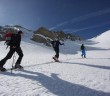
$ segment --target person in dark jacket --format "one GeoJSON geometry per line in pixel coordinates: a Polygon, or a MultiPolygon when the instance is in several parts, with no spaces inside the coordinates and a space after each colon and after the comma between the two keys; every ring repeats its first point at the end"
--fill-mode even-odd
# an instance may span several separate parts
{"type": "Polygon", "coordinates": [[[82,55],[81,53],[82,58],[86,58],[86,49],[84,45],[85,44],[82,44],[80,50],[81,48],[82,53],[82,55]]]}
{"type": "Polygon", "coordinates": [[[19,56],[15,64],[15,68],[24,68],[20,65],[21,63],[21,61],[23,57],[23,53],[21,47],[20,48],[21,39],[21,35],[24,33],[21,31],[17,31],[19,32],[15,35],[14,33],[11,37],[10,45],[10,49],[8,53],[5,58],[3,58],[0,62],[0,69],[1,71],[5,71],[7,70],[3,67],[8,59],[10,59],[15,52],[17,52],[17,53],[19,56]]]}
{"type": "Polygon", "coordinates": [[[60,43],[60,41],[59,40],[55,40],[51,42],[51,43],[56,54],[55,55],[53,58],[56,62],[59,62],[58,57],[59,59],[59,45],[64,45],[64,43],[60,43]]]}

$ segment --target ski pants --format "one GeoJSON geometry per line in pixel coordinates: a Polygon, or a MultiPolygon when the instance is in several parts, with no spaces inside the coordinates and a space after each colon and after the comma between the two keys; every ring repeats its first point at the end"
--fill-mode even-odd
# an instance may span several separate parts
{"type": "Polygon", "coordinates": [[[86,57],[86,53],[85,50],[82,50],[82,52],[81,56],[84,57],[82,56],[86,57]]]}
{"type": "Polygon", "coordinates": [[[14,48],[10,47],[10,49],[8,53],[5,58],[0,61],[0,67],[4,67],[3,66],[6,62],[7,60],[11,58],[14,53],[15,53],[16,51],[19,56],[15,64],[20,64],[23,56],[23,53],[21,47],[14,48]]]}
{"type": "Polygon", "coordinates": [[[56,54],[55,55],[56,58],[59,58],[59,50],[60,49],[56,48],[54,49],[56,54]]]}

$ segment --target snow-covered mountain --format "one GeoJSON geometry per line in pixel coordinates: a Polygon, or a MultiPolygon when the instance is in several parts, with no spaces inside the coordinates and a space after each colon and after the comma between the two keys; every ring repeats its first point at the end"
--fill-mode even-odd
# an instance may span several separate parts
{"type": "Polygon", "coordinates": [[[106,48],[110,48],[110,30],[109,30],[105,32],[96,37],[91,39],[91,40],[96,42],[99,43],[95,46],[100,46],[101,44],[101,46],[106,48]]]}
{"type": "MultiPolygon", "coordinates": [[[[21,65],[24,66],[24,70],[13,70],[12,74],[11,71],[5,72],[0,72],[0,96],[110,96],[110,62],[110,52],[109,47],[110,49],[109,39],[103,38],[109,36],[109,31],[104,33],[96,38],[92,39],[93,40],[79,41],[69,41],[71,40],[66,41],[64,46],[60,46],[60,56],[59,61],[60,59],[61,63],[55,62],[53,62],[52,57],[55,53],[51,47],[47,47],[41,44],[37,43],[33,43],[30,39],[32,35],[31,33],[26,30],[22,29],[20,30],[26,31],[26,33],[22,38],[21,47],[23,51],[24,55],[21,65]],[[84,43],[87,49],[87,58],[83,59],[81,57],[80,46],[83,42],[84,43]],[[108,44],[108,46],[102,46],[102,42],[104,44],[108,44]],[[27,37],[30,36],[29,38],[27,37]]],[[[9,50],[8,48],[6,51],[6,46],[4,45],[4,41],[0,42],[0,59],[4,58],[9,50]]],[[[5,65],[4,67],[7,68],[11,68],[12,62],[13,62],[13,58],[9,60],[8,60],[5,65]]],[[[16,56],[15,60],[19,57],[16,53],[15,56],[16,56]]]]}
{"type": "Polygon", "coordinates": [[[4,27],[0,27],[0,40],[3,40],[3,36],[7,33],[10,32],[17,33],[18,30],[20,30],[24,32],[24,39],[22,40],[27,41],[32,43],[34,40],[35,42],[33,43],[37,42],[37,43],[41,43],[47,46],[51,46],[51,44],[49,42],[56,39],[56,38],[63,41],[69,40],[73,41],[78,40],[83,40],[78,36],[70,34],[66,34],[65,32],[61,31],[51,31],[43,27],[38,28],[36,31],[33,31],[25,28],[19,25],[17,25],[11,26],[7,25],[4,27]]]}

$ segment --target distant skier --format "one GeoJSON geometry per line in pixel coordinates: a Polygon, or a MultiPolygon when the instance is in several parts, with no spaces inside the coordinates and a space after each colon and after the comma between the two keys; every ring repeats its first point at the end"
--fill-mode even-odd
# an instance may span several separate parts
{"type": "Polygon", "coordinates": [[[58,57],[59,59],[59,45],[64,45],[64,43],[59,43],[61,42],[57,39],[51,42],[51,43],[56,54],[55,55],[53,58],[56,62],[59,62],[58,57]]]}
{"type": "Polygon", "coordinates": [[[8,59],[10,59],[15,52],[18,52],[16,53],[20,56],[19,57],[15,64],[15,68],[24,68],[20,65],[23,55],[23,54],[22,50],[20,46],[21,40],[21,35],[24,33],[22,31],[18,31],[18,34],[15,35],[14,33],[11,37],[10,44],[10,49],[8,53],[5,58],[3,58],[0,62],[0,71],[5,71],[7,70],[3,67],[8,59]]]}
{"type": "Polygon", "coordinates": [[[80,48],[82,52],[81,56],[83,57],[81,58],[86,58],[86,49],[83,43],[80,48]]]}

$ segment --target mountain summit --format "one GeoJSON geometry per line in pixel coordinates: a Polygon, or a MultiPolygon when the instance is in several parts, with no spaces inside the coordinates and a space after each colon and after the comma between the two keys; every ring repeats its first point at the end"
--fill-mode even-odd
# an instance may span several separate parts
{"type": "Polygon", "coordinates": [[[56,38],[63,41],[68,39],[72,41],[79,40],[80,40],[82,39],[78,36],[71,34],[66,34],[65,32],[61,31],[51,31],[47,29],[44,27],[40,27],[39,29],[34,32],[32,40],[37,42],[44,43],[47,45],[49,45],[48,42],[49,41],[57,39],[56,38]]]}

